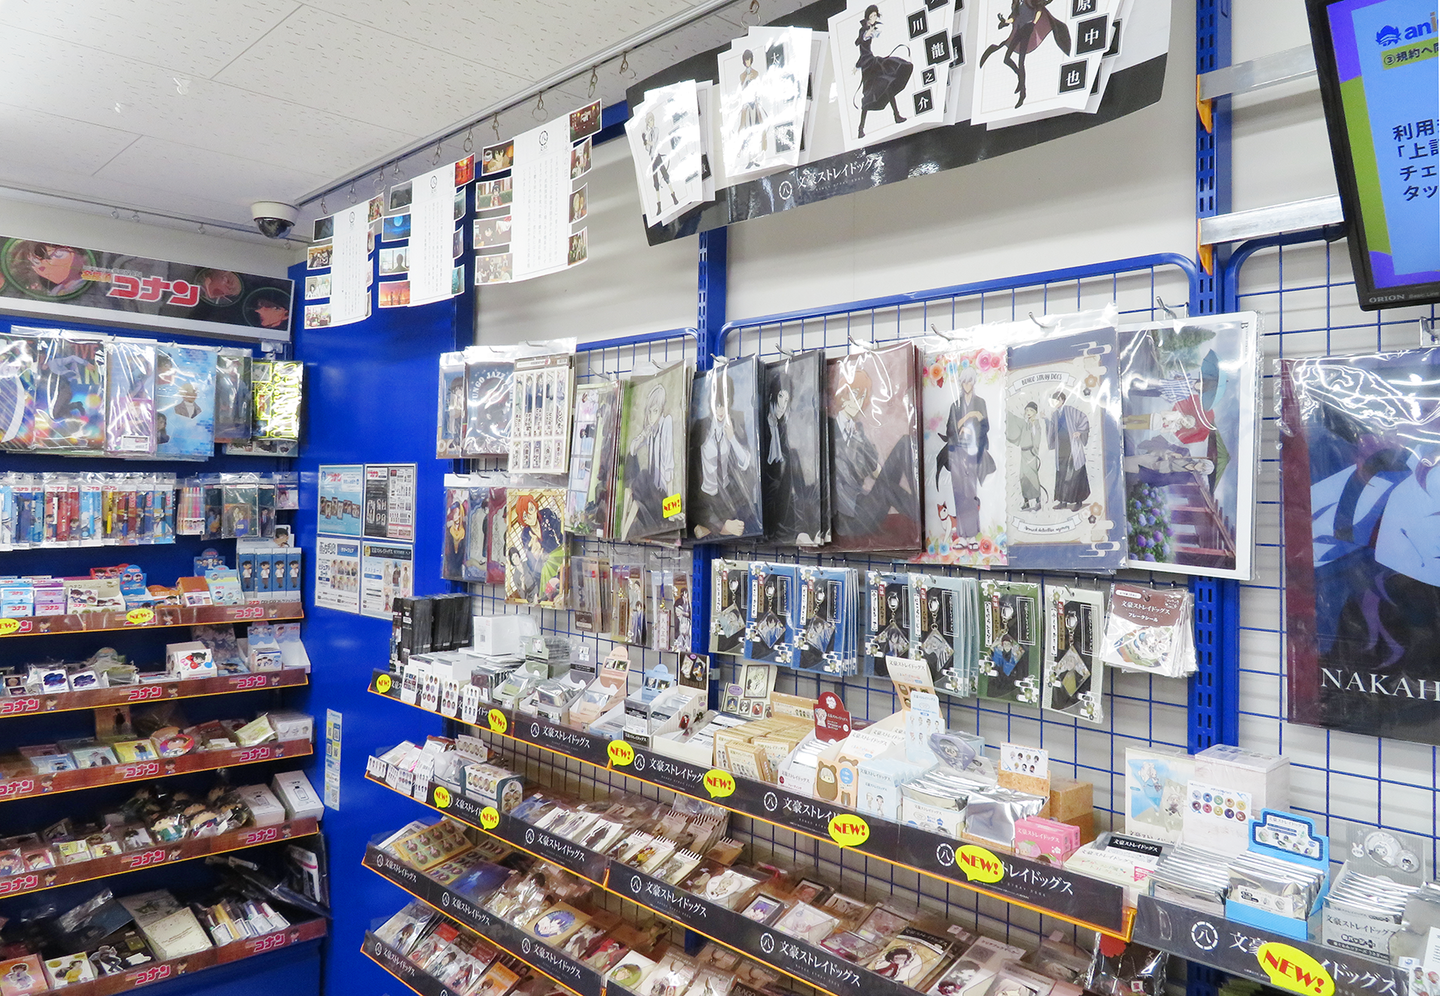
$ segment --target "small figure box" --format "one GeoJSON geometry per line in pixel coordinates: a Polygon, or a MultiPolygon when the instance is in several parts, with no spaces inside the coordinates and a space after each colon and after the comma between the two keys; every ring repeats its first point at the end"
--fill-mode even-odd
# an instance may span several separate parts
{"type": "Polygon", "coordinates": [[[1019,856],[1062,867],[1066,859],[1081,845],[1081,834],[1078,827],[1042,817],[1025,817],[1015,823],[1015,853],[1019,856]]]}
{"type": "Polygon", "coordinates": [[[215,677],[218,672],[210,650],[202,643],[198,641],[167,645],[167,670],[170,675],[182,679],[215,677]]]}

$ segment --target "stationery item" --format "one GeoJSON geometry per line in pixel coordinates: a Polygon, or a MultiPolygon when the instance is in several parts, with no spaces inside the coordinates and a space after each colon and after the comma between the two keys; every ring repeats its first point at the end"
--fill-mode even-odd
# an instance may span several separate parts
{"type": "Polygon", "coordinates": [[[689,395],[693,377],[685,363],[674,363],[655,373],[636,375],[625,383],[617,487],[617,519],[615,537],[624,540],[635,540],[686,530],[685,493],[688,474],[688,449],[685,429],[690,408],[689,395]]]}
{"type": "Polygon", "coordinates": [[[156,347],[155,432],[157,456],[168,459],[207,460],[214,453],[214,420],[216,351],[211,348],[165,344],[156,347]]]}
{"type": "Polygon", "coordinates": [[[808,350],[764,365],[760,456],[766,541],[783,546],[815,547],[830,541],[832,512],[830,422],[824,410],[826,368],[824,350],[808,350]]]}
{"type": "Polygon", "coordinates": [[[691,459],[687,521],[692,537],[698,541],[729,541],[763,534],[758,426],[761,366],[755,356],[724,362],[695,376],[690,417],[690,441],[691,459]]]}

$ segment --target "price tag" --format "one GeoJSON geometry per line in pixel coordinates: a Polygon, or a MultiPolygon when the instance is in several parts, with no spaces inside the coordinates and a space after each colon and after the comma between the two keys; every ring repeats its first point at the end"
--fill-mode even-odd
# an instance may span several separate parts
{"type": "Polygon", "coordinates": [[[492,732],[503,734],[507,729],[507,723],[506,718],[503,712],[497,708],[492,708],[488,714],[488,720],[489,726],[492,732]]]}
{"type": "Polygon", "coordinates": [[[613,766],[628,766],[634,761],[635,751],[631,744],[623,740],[613,740],[608,745],[607,752],[613,766]]]}
{"type": "Polygon", "coordinates": [[[392,680],[389,674],[379,675],[376,681],[376,689],[379,694],[388,694],[392,686],[392,680]]]}
{"type": "Polygon", "coordinates": [[[498,826],[500,813],[493,807],[487,806],[482,809],[480,816],[480,824],[482,828],[488,831],[494,829],[498,826]]]}

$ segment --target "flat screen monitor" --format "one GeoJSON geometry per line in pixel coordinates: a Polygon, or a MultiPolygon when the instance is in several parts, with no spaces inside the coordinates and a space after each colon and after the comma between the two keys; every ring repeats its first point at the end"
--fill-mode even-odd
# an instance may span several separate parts
{"type": "Polygon", "coordinates": [[[1437,0],[1307,0],[1310,27],[1338,184],[1343,206],[1360,307],[1371,310],[1440,301],[1440,121],[1440,26],[1437,22],[1437,0]]]}

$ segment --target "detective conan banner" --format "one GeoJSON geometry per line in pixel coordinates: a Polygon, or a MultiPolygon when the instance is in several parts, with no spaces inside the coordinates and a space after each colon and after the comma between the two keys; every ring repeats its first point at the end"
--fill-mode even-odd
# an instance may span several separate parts
{"type": "Polygon", "coordinates": [[[47,241],[0,237],[0,311],[86,321],[166,327],[219,336],[289,340],[294,283],[288,279],[255,275],[222,268],[160,260],[47,241]]]}

